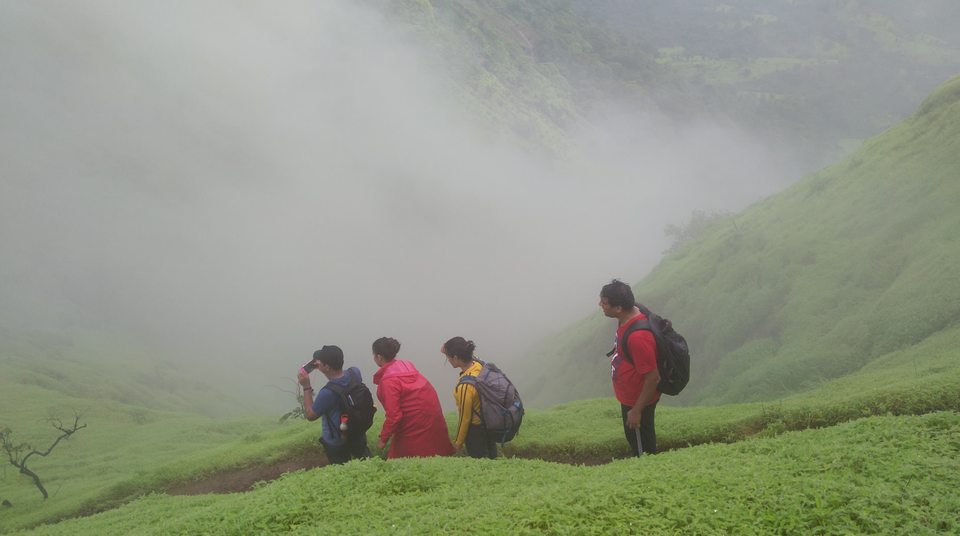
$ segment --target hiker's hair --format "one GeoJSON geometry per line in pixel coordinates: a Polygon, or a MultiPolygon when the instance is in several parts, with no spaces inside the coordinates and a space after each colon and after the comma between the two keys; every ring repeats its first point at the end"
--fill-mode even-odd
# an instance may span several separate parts
{"type": "Polygon", "coordinates": [[[314,360],[318,360],[336,371],[342,370],[344,359],[342,350],[339,347],[331,345],[326,345],[314,353],[314,360]]]}
{"type": "Polygon", "coordinates": [[[607,299],[610,305],[614,307],[619,306],[625,310],[633,308],[635,303],[634,295],[629,285],[617,279],[613,279],[611,282],[603,286],[599,296],[607,299]]]}
{"type": "Polygon", "coordinates": [[[473,353],[476,347],[473,341],[468,341],[461,337],[453,337],[444,344],[445,353],[449,357],[455,357],[464,362],[471,361],[473,358],[473,353]]]}
{"type": "Polygon", "coordinates": [[[395,339],[386,337],[382,337],[373,342],[372,351],[387,361],[391,361],[395,358],[401,347],[401,343],[395,339]]]}

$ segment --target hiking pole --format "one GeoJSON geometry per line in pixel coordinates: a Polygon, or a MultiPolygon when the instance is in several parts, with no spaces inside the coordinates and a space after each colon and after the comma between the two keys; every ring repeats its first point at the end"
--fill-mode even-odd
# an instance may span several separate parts
{"type": "Polygon", "coordinates": [[[640,432],[639,428],[636,428],[635,430],[637,438],[638,452],[638,457],[641,457],[643,455],[643,451],[640,432]]]}

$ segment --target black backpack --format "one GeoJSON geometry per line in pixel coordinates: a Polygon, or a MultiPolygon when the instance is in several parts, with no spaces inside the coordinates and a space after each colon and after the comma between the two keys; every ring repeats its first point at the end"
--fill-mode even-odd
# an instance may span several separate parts
{"type": "Polygon", "coordinates": [[[488,436],[503,444],[513,439],[520,427],[524,413],[522,402],[514,386],[501,370],[494,364],[477,360],[482,366],[481,370],[476,377],[469,375],[461,376],[458,385],[465,383],[474,385],[480,397],[481,407],[480,413],[481,425],[486,431],[488,436]]]}
{"type": "MultiPolygon", "coordinates": [[[[634,363],[626,343],[630,334],[640,330],[646,330],[652,332],[656,344],[657,366],[661,378],[657,386],[657,391],[665,394],[674,396],[680,393],[689,381],[690,373],[690,360],[688,347],[684,338],[674,330],[670,321],[662,318],[651,311],[640,303],[635,303],[636,307],[646,316],[648,320],[638,320],[629,325],[621,338],[622,342],[623,356],[630,364],[634,363]]],[[[615,347],[607,356],[612,356],[616,351],[615,347]]]]}
{"type": "Polygon", "coordinates": [[[323,388],[328,389],[338,396],[340,400],[341,419],[346,415],[346,430],[341,430],[341,423],[329,422],[330,428],[343,436],[348,436],[352,433],[364,434],[372,425],[374,415],[377,410],[371,393],[365,384],[361,382],[353,370],[348,369],[349,384],[346,386],[330,381],[323,388]]]}

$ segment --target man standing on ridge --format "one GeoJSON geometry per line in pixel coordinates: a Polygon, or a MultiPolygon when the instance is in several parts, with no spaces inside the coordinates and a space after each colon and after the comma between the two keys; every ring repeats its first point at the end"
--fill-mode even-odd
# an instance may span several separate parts
{"type": "Polygon", "coordinates": [[[616,332],[615,347],[611,362],[611,373],[615,394],[622,407],[622,417],[625,435],[635,457],[643,453],[656,454],[655,409],[661,394],[655,390],[660,380],[656,356],[656,344],[653,334],[647,330],[637,330],[629,335],[629,340],[623,342],[622,336],[630,324],[647,318],[635,305],[635,298],[629,285],[616,279],[601,288],[599,304],[606,318],[617,318],[619,324],[616,332]],[[627,345],[632,362],[625,357],[622,345],[627,345]]]}
{"type": "MultiPolygon", "coordinates": [[[[341,410],[340,397],[326,386],[318,391],[314,401],[314,393],[308,373],[301,369],[298,373],[298,380],[304,391],[304,409],[306,420],[313,421],[322,418],[322,433],[320,442],[330,464],[342,464],[354,458],[363,459],[371,456],[365,433],[347,434],[346,442],[340,432],[341,410]]],[[[345,387],[349,387],[351,372],[355,377],[357,382],[363,382],[358,368],[352,367],[346,371],[343,370],[344,359],[342,350],[338,346],[326,345],[314,353],[313,357],[316,368],[329,380],[327,385],[335,383],[345,387]]]]}

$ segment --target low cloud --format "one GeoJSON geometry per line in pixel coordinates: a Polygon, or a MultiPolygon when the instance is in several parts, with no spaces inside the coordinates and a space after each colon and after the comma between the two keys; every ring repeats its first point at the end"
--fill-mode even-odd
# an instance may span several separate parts
{"type": "Polygon", "coordinates": [[[132,332],[192,361],[249,373],[270,383],[289,375],[321,344],[339,344],[369,378],[375,368],[368,352],[373,339],[386,334],[404,342],[400,357],[414,361],[443,392],[456,375],[442,369],[441,343],[456,334],[475,340],[481,357],[500,362],[514,358],[535,340],[594,309],[598,288],[613,276],[636,282],[656,263],[666,244],[662,225],[686,220],[693,209],[736,210],[795,179],[789,153],[772,150],[743,132],[708,124],[679,126],[656,117],[636,117],[609,110],[593,119],[600,131],[581,141],[588,163],[553,167],[477,130],[448,94],[442,74],[433,72],[421,53],[375,13],[345,2],[301,3],[87,2],[80,4],[22,1],[0,5],[0,157],[2,161],[0,322],[15,327],[81,327],[132,332]]]}

